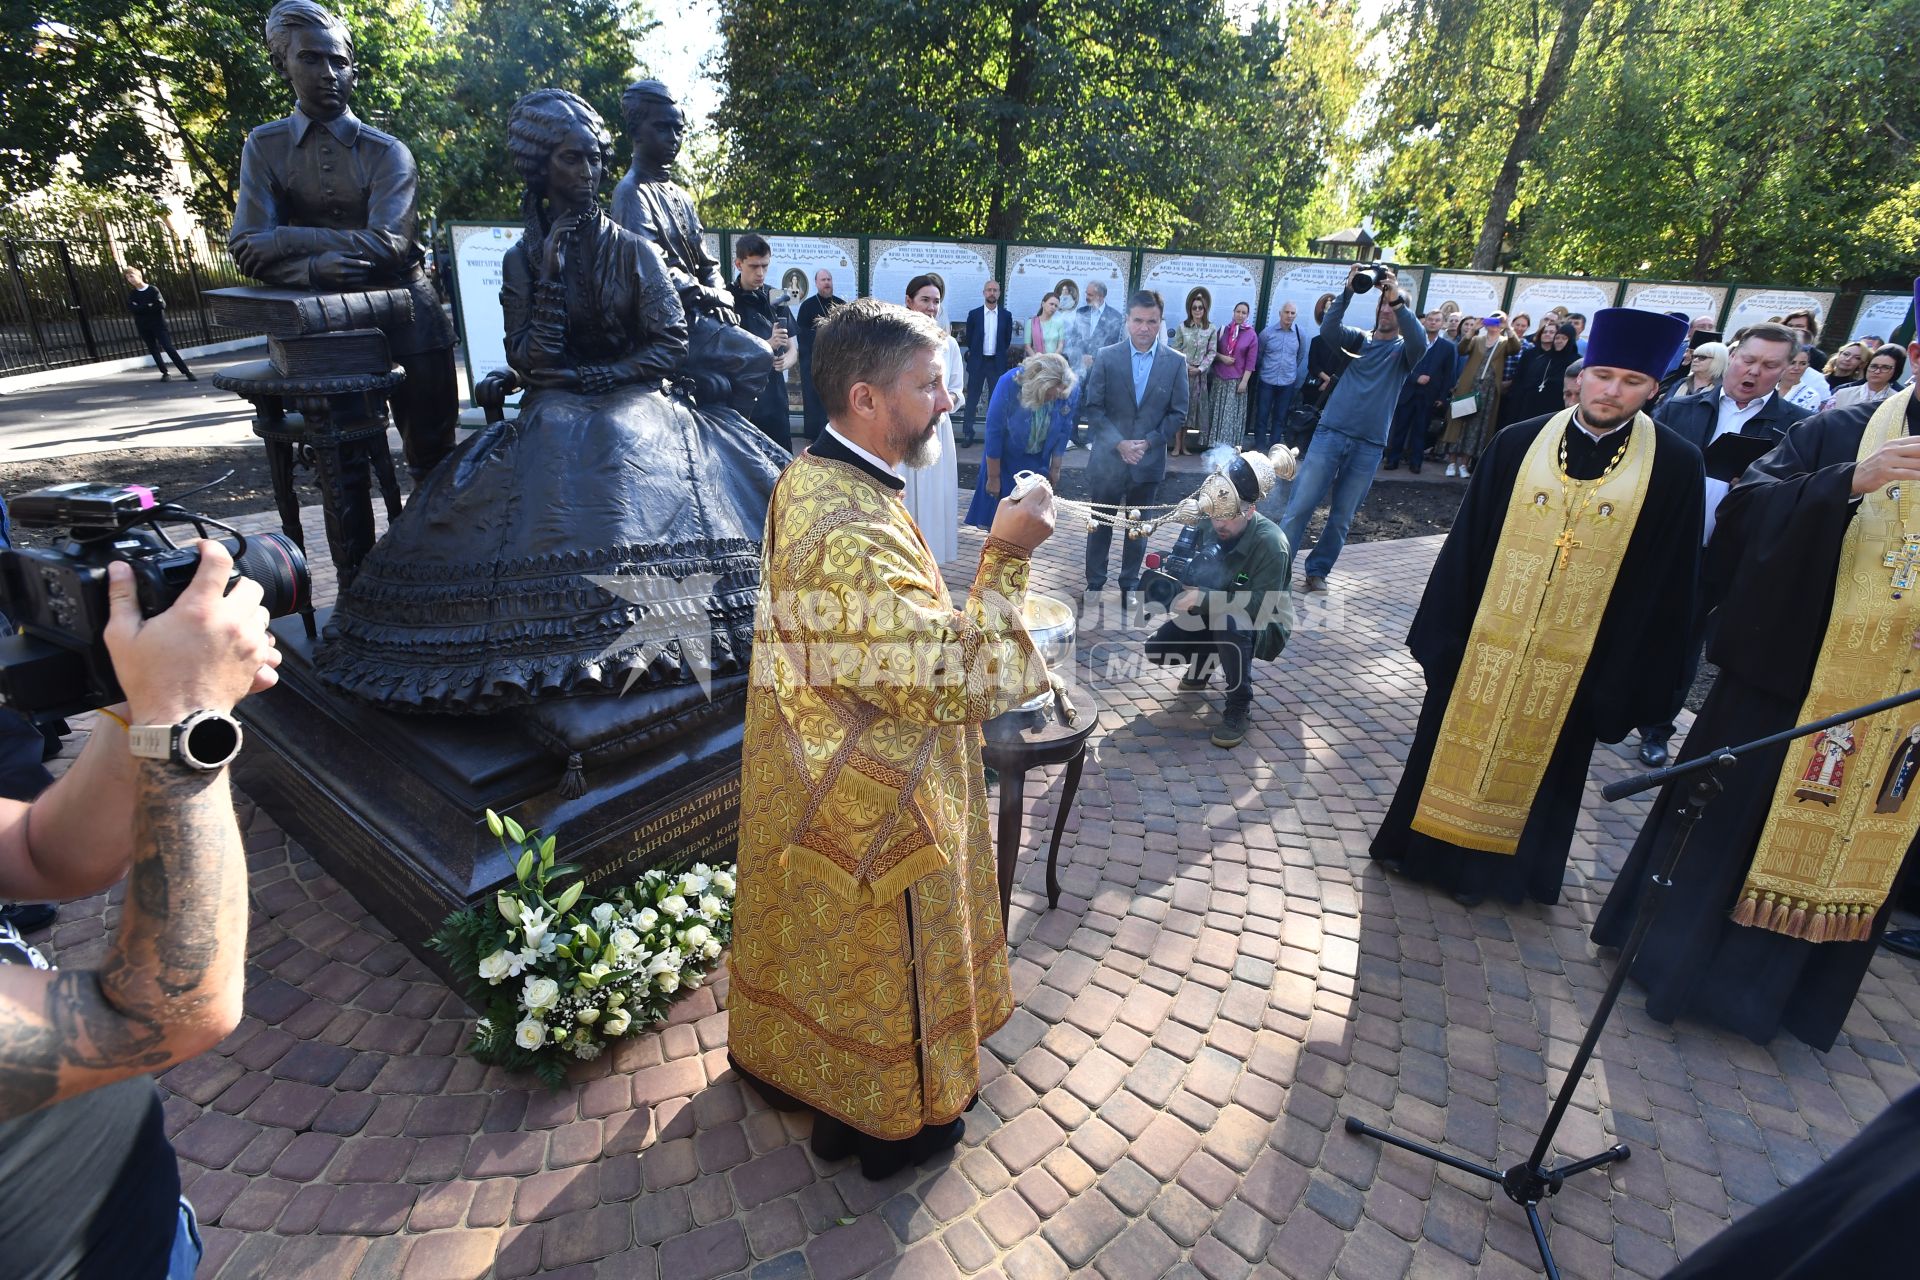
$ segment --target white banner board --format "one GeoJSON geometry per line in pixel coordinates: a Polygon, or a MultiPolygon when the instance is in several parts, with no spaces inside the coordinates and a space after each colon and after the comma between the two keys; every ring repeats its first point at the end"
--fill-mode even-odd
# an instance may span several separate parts
{"type": "Polygon", "coordinates": [[[1208,321],[1218,329],[1232,322],[1234,306],[1244,302],[1249,309],[1249,324],[1256,322],[1264,264],[1258,258],[1247,258],[1149,253],[1144,258],[1141,288],[1157,290],[1164,298],[1167,324],[1171,329],[1186,320],[1188,299],[1203,290],[1209,302],[1208,321]]]}
{"type": "MultiPolygon", "coordinates": [[[[1026,346],[1029,320],[1037,313],[1042,299],[1048,292],[1060,292],[1062,311],[1069,311],[1079,306],[1085,283],[1096,279],[1108,288],[1108,304],[1122,310],[1129,288],[1130,252],[1123,250],[1059,248],[1038,246],[1010,245],[1007,251],[1007,279],[1003,281],[1003,301],[1014,321],[1014,346],[1026,346]]],[[[982,304],[978,289],[971,298],[962,298],[948,307],[955,317],[962,320],[969,310],[982,304]]]]}
{"type": "Polygon", "coordinates": [[[1868,293],[1863,296],[1860,307],[1847,338],[1848,342],[1857,341],[1866,336],[1876,336],[1884,340],[1889,339],[1911,316],[1914,303],[1912,295],[1891,293],[1868,293]]]}
{"type": "Polygon", "coordinates": [[[943,320],[950,325],[963,320],[967,312],[982,303],[982,287],[995,276],[996,246],[989,242],[961,243],[873,239],[869,241],[869,297],[904,305],[906,284],[921,274],[933,274],[942,284],[943,320]]]}
{"type": "Polygon", "coordinates": [[[784,292],[789,305],[797,312],[802,301],[815,292],[815,276],[821,269],[831,273],[833,295],[846,299],[858,296],[858,240],[851,237],[818,237],[779,235],[762,232],[769,244],[771,260],[767,281],[777,293],[784,292]]]}
{"type": "Polygon", "coordinates": [[[1421,307],[1423,312],[1434,310],[1449,302],[1456,304],[1463,313],[1483,317],[1501,309],[1509,278],[1501,274],[1452,271],[1435,271],[1427,285],[1421,307]]]}
{"type": "MultiPolygon", "coordinates": [[[[458,224],[450,228],[453,263],[453,284],[470,387],[492,370],[507,368],[504,317],[500,299],[503,263],[506,252],[522,238],[524,228],[517,224],[458,224]]],[[[518,402],[517,394],[508,403],[518,402]]]]}
{"type": "Polygon", "coordinates": [[[1536,328],[1541,317],[1555,307],[1564,307],[1568,312],[1587,316],[1590,324],[1595,311],[1613,306],[1618,289],[1617,282],[1571,278],[1519,276],[1515,280],[1512,300],[1506,309],[1511,317],[1527,315],[1536,328]]]}
{"type": "Polygon", "coordinates": [[[1717,328],[1719,317],[1724,307],[1728,291],[1725,286],[1663,282],[1629,281],[1625,285],[1620,306],[1665,313],[1678,312],[1687,316],[1690,320],[1705,316],[1713,320],[1717,328]]]}
{"type": "Polygon", "coordinates": [[[1818,326],[1824,326],[1837,294],[1832,291],[1808,291],[1762,288],[1741,288],[1734,293],[1730,310],[1721,328],[1730,343],[1735,334],[1749,325],[1768,321],[1798,310],[1813,310],[1818,326]]]}

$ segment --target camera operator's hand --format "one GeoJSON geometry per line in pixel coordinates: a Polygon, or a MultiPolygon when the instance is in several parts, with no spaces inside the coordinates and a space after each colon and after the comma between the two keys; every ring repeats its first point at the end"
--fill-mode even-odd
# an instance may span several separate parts
{"type": "Polygon", "coordinates": [[[1204,591],[1195,587],[1188,587],[1175,596],[1169,607],[1169,612],[1175,615],[1183,615],[1197,611],[1204,602],[1204,591]]]}
{"type": "Polygon", "coordinates": [[[108,565],[111,615],[103,635],[130,709],[129,719],[135,724],[172,724],[201,708],[228,713],[247,693],[268,688],[276,681],[280,656],[267,629],[268,618],[260,585],[243,577],[227,592],[233,568],[232,554],[218,541],[199,541],[200,564],[193,579],[172,606],[149,620],[141,617],[131,569],[121,561],[108,565]]]}
{"type": "Polygon", "coordinates": [[[990,530],[990,536],[1032,552],[1053,533],[1055,521],[1054,496],[1050,485],[1042,482],[1020,499],[1006,498],[999,503],[990,530]]]}
{"type": "Polygon", "coordinates": [[[1391,267],[1382,267],[1378,282],[1383,302],[1390,307],[1399,307],[1404,300],[1400,290],[1400,285],[1397,274],[1391,267]]]}

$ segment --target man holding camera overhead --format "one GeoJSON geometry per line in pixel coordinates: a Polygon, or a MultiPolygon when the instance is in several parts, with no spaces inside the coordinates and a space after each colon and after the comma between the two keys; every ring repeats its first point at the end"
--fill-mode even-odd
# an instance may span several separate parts
{"type": "Polygon", "coordinates": [[[29,948],[22,963],[0,963],[0,1250],[10,1275],[191,1276],[201,1253],[191,1211],[181,1199],[178,1171],[151,1076],[211,1048],[233,1030],[241,1015],[247,918],[247,869],[224,766],[238,750],[241,732],[229,713],[240,698],[274,683],[277,663],[259,585],[243,578],[229,590],[233,558],[219,542],[202,541],[197,574],[172,606],[143,621],[128,565],[111,564],[105,643],[127,701],[104,711],[90,741],[64,777],[31,803],[0,799],[0,897],[31,901],[72,899],[99,893],[126,877],[129,890],[104,960],[94,968],[51,969],[29,948]]]}
{"type": "Polygon", "coordinates": [[[1383,455],[1389,427],[1402,385],[1429,344],[1393,269],[1380,263],[1355,263],[1346,286],[1325,314],[1320,332],[1329,347],[1358,352],[1332,390],[1321,413],[1314,440],[1293,480],[1281,525],[1288,546],[1298,555],[1311,514],[1322,501],[1329,502],[1328,523],[1305,563],[1305,592],[1320,592],[1344,544],[1354,514],[1367,493],[1383,455]],[[1356,295],[1371,292],[1377,283],[1379,295],[1372,331],[1364,333],[1344,325],[1346,310],[1356,295]]]}

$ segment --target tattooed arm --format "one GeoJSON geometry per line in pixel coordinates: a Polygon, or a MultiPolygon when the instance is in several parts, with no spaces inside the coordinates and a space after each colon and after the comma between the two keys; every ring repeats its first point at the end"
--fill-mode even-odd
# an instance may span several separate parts
{"type": "MultiPolygon", "coordinates": [[[[134,768],[122,728],[103,715],[98,722],[81,753],[60,779],[31,803],[0,798],[0,900],[28,902],[69,900],[103,891],[126,876],[132,862],[134,768]]],[[[129,713],[124,703],[113,709],[124,718],[129,713]]]]}
{"type": "MultiPolygon", "coordinates": [[[[0,1119],[11,1118],[129,1076],[164,1068],[211,1048],[237,1024],[241,1011],[247,908],[246,866],[225,771],[199,774],[165,761],[101,765],[95,778],[130,777],[132,864],[120,924],[99,969],[59,971],[0,965],[0,1119]]],[[[232,559],[220,545],[203,541],[200,572],[172,608],[143,623],[123,565],[110,581],[113,612],[106,638],[135,723],[173,723],[200,708],[227,711],[253,687],[271,683],[278,657],[267,636],[259,586],[244,580],[224,594],[232,559]]],[[[31,861],[41,840],[37,805],[18,837],[31,861]]],[[[112,743],[125,756],[124,740],[112,743]]]]}

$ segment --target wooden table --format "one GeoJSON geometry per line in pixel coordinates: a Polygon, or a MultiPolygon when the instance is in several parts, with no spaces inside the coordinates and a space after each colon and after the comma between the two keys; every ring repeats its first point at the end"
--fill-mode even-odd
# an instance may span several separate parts
{"type": "Polygon", "coordinates": [[[1062,723],[1052,706],[1040,718],[1014,711],[984,725],[984,764],[998,771],[1000,792],[996,848],[1003,923],[1009,910],[1016,863],[1023,836],[1023,809],[1026,771],[1038,766],[1065,763],[1064,789],[1057,810],[1046,862],[1046,884],[1049,908],[1058,906],[1057,857],[1065,825],[1078,789],[1089,741],[1098,724],[1104,704],[1090,686],[1081,684],[1069,693],[1078,716],[1072,726],[1062,723]]]}

